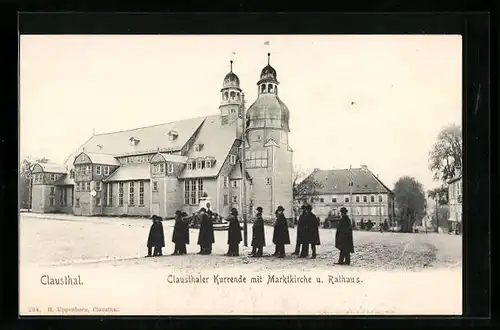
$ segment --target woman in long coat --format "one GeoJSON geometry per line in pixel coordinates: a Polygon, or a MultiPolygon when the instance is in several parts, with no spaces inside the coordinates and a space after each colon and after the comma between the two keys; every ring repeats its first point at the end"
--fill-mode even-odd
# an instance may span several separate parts
{"type": "Polygon", "coordinates": [[[285,258],[285,245],[290,244],[290,240],[287,220],[286,219],[283,213],[284,209],[282,206],[278,206],[276,213],[276,217],[277,217],[274,229],[273,236],[273,242],[276,246],[276,251],[279,258],[285,258]]]}
{"type": "Polygon", "coordinates": [[[200,226],[198,240],[198,245],[200,245],[200,252],[197,254],[211,254],[212,248],[212,244],[215,243],[215,240],[213,228],[213,223],[211,218],[206,212],[206,208],[201,208],[198,216],[200,217],[200,226]]]}
{"type": "Polygon", "coordinates": [[[340,250],[339,260],[337,264],[341,264],[350,265],[350,253],[354,253],[353,238],[353,234],[352,225],[351,221],[347,215],[347,209],[343,206],[340,211],[342,216],[340,220],[336,231],[335,242],[335,247],[340,250]]]}
{"type": "Polygon", "coordinates": [[[238,213],[236,209],[232,207],[231,214],[229,218],[228,239],[228,243],[229,247],[226,256],[239,256],[239,244],[242,240],[241,227],[238,218],[238,213]]]}
{"type": "Polygon", "coordinates": [[[151,226],[147,242],[148,253],[147,257],[156,256],[162,256],[162,248],[165,247],[165,243],[164,232],[162,224],[162,218],[158,216],[154,215],[152,217],[153,223],[151,226]],[[152,252],[153,247],[154,248],[153,255],[152,252]]]}
{"type": "Polygon", "coordinates": [[[252,240],[251,244],[252,246],[252,250],[251,257],[262,257],[263,253],[263,248],[265,245],[265,236],[264,221],[262,215],[263,210],[262,207],[257,207],[257,212],[255,220],[253,224],[252,231],[252,240]]]}
{"type": "Polygon", "coordinates": [[[187,222],[182,212],[180,210],[176,211],[174,230],[173,229],[172,241],[175,245],[174,251],[171,255],[182,255],[187,253],[186,244],[189,244],[189,227],[187,222]]]}

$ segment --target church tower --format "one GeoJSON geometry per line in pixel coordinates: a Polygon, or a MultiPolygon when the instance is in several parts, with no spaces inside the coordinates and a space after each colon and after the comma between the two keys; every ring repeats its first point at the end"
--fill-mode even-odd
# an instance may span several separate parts
{"type": "Polygon", "coordinates": [[[258,91],[258,96],[256,100],[248,109],[246,116],[246,168],[252,180],[248,194],[254,208],[261,206],[265,216],[272,216],[279,205],[285,207],[285,214],[287,218],[292,217],[293,197],[292,180],[293,158],[293,151],[289,145],[288,134],[290,133],[289,122],[290,113],[287,107],[278,95],[278,83],[276,70],[270,64],[270,55],[268,52],[268,63],[261,71],[260,79],[257,83],[258,91]]]}
{"type": "Polygon", "coordinates": [[[230,64],[230,71],[225,77],[223,81],[223,86],[221,90],[221,103],[219,107],[220,111],[222,125],[230,124],[230,125],[240,118],[239,113],[241,111],[240,107],[242,102],[242,91],[240,88],[240,81],[237,75],[233,71],[233,62],[231,59],[230,64]]]}

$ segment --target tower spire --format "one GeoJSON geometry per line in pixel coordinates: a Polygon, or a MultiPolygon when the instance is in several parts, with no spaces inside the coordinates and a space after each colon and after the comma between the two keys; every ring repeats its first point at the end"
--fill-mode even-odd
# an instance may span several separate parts
{"type": "Polygon", "coordinates": [[[268,55],[268,65],[270,65],[270,58],[271,54],[270,53],[266,54],[268,55]]]}
{"type": "Polygon", "coordinates": [[[233,72],[233,60],[230,60],[230,72],[233,72]]]}

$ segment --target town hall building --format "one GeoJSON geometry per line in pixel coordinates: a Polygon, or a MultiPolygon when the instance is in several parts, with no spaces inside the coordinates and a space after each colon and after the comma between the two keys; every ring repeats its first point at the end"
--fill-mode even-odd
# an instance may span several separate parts
{"type": "Polygon", "coordinates": [[[271,217],[278,206],[283,205],[286,217],[292,217],[292,163],[293,151],[289,145],[289,110],[278,95],[278,83],[276,70],[269,64],[270,54],[268,54],[268,63],[262,70],[257,84],[258,90],[257,100],[248,108],[243,124],[242,111],[244,96],[238,76],[232,70],[224,77],[218,114],[111,133],[95,134],[69,157],[65,164],[36,164],[32,178],[32,211],[40,213],[58,212],[89,216],[113,215],[174,217],[176,209],[191,214],[198,211],[200,198],[205,194],[211,197],[214,211],[227,217],[231,208],[242,209],[243,187],[242,181],[246,180],[247,198],[250,214],[258,205],[263,208],[265,216],[271,217]],[[245,148],[246,171],[243,173],[241,148],[245,148]]]}

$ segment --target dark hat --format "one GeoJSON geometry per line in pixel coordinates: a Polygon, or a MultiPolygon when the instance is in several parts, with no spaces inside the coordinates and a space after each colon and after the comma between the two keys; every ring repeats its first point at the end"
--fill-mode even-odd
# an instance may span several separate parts
{"type": "Polygon", "coordinates": [[[343,206],[340,210],[340,212],[344,214],[348,213],[348,210],[344,207],[343,206]]]}
{"type": "Polygon", "coordinates": [[[299,208],[303,210],[306,208],[306,205],[304,204],[299,208]]]}
{"type": "Polygon", "coordinates": [[[207,212],[207,214],[211,215],[214,213],[209,209],[207,212]]]}
{"type": "Polygon", "coordinates": [[[278,206],[277,211],[283,211],[286,210],[282,207],[284,206],[278,206]]]}
{"type": "Polygon", "coordinates": [[[181,212],[181,216],[183,217],[187,217],[189,215],[185,212],[181,212]]]}
{"type": "Polygon", "coordinates": [[[231,210],[231,214],[236,215],[238,215],[238,212],[236,208],[232,208],[231,210]]]}
{"type": "Polygon", "coordinates": [[[179,210],[178,210],[174,213],[177,215],[182,215],[182,212],[179,210]]]}
{"type": "Polygon", "coordinates": [[[201,211],[206,212],[207,211],[206,208],[203,207],[198,211],[203,212],[201,211]]]}
{"type": "Polygon", "coordinates": [[[261,208],[260,206],[255,209],[259,212],[263,212],[262,206],[261,208]]]}
{"type": "Polygon", "coordinates": [[[310,211],[312,211],[312,206],[309,204],[305,206],[305,210],[310,211]]]}

